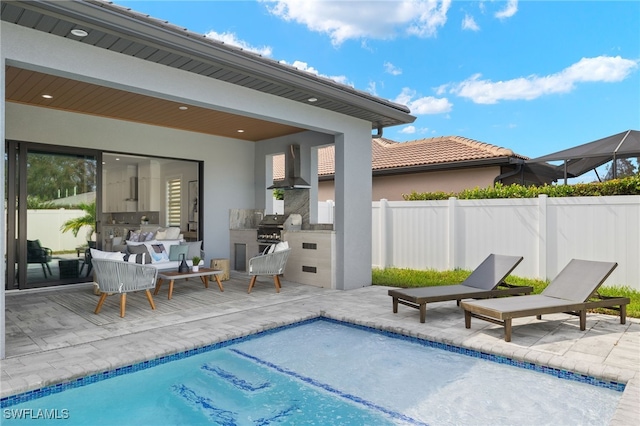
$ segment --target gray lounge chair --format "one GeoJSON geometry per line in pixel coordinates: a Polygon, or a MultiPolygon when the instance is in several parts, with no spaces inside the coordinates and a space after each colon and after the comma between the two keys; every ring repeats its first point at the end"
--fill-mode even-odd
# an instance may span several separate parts
{"type": "Polygon", "coordinates": [[[491,254],[460,284],[451,285],[389,290],[388,294],[393,298],[393,312],[397,313],[399,303],[420,310],[420,322],[424,324],[426,317],[426,304],[435,302],[456,300],[459,306],[461,299],[475,298],[479,299],[510,295],[530,294],[534,289],[529,286],[516,286],[505,283],[504,280],[522,260],[522,256],[511,256],[491,254]]]}
{"type": "Polygon", "coordinates": [[[565,313],[580,316],[580,330],[586,330],[586,310],[601,307],[605,307],[620,311],[620,324],[626,324],[626,305],[630,303],[630,299],[622,297],[606,297],[598,294],[597,290],[618,265],[614,262],[604,262],[573,259],[539,295],[531,295],[515,298],[475,301],[462,301],[461,306],[465,312],[465,328],[471,328],[471,317],[473,317],[504,326],[504,338],[507,342],[511,341],[512,319],[536,315],[539,320],[543,314],[558,313],[565,313]]]}

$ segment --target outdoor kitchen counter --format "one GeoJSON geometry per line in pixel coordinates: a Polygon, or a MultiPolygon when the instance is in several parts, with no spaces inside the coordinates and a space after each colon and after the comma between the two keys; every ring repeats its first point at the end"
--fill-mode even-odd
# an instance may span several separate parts
{"type": "Polygon", "coordinates": [[[290,281],[327,288],[335,288],[335,231],[327,230],[302,230],[298,231],[284,231],[283,240],[288,242],[291,249],[291,253],[288,259],[284,274],[284,279],[290,281]]]}
{"type": "Polygon", "coordinates": [[[258,242],[256,238],[257,234],[257,228],[252,229],[230,229],[230,268],[237,271],[246,271],[248,267],[248,262],[251,257],[256,256],[259,252],[258,242]]]}

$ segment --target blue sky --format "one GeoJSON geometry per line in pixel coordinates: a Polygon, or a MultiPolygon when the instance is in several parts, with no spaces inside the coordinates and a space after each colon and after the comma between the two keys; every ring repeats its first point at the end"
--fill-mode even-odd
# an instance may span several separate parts
{"type": "Polygon", "coordinates": [[[119,1],[115,3],[283,62],[408,106],[417,118],[413,125],[386,128],[383,136],[399,142],[436,136],[457,135],[508,148],[519,154],[534,158],[630,129],[640,130],[640,1],[456,1],[440,0],[410,1],[362,1],[290,0],[270,1],[119,1]]]}

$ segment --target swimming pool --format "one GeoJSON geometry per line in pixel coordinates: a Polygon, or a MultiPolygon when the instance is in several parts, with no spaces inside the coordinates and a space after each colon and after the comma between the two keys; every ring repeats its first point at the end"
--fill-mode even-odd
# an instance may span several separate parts
{"type": "Polygon", "coordinates": [[[624,385],[447,345],[399,336],[325,319],[317,319],[244,338],[154,360],[3,400],[3,424],[25,423],[17,417],[39,417],[36,424],[47,424],[45,417],[53,417],[51,424],[224,424],[228,425],[281,424],[499,424],[607,424],[624,389],[624,385]]]}

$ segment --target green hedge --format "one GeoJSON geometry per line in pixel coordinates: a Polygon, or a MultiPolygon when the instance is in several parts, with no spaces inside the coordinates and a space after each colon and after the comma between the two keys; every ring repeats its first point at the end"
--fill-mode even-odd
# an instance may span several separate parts
{"type": "Polygon", "coordinates": [[[459,199],[485,199],[508,198],[534,198],[544,193],[550,197],[600,196],[623,195],[640,195],[640,175],[633,176],[601,182],[564,185],[524,186],[519,184],[505,185],[498,183],[489,187],[464,190],[458,193],[433,192],[427,193],[421,193],[413,192],[409,194],[402,194],[405,201],[429,200],[445,200],[451,197],[455,197],[459,199]]]}

